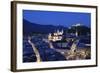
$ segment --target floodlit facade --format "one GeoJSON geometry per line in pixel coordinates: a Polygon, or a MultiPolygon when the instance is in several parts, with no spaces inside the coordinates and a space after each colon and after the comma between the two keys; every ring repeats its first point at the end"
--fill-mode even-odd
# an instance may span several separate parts
{"type": "Polygon", "coordinates": [[[48,38],[49,41],[57,41],[62,40],[63,36],[63,32],[64,34],[63,30],[61,31],[57,30],[57,31],[53,33],[49,33],[48,38]]]}

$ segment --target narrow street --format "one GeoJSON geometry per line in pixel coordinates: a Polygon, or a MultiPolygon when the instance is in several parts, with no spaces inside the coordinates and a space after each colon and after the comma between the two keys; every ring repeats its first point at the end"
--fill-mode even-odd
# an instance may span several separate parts
{"type": "Polygon", "coordinates": [[[41,58],[38,50],[35,46],[34,43],[31,42],[31,37],[29,37],[28,40],[29,43],[32,47],[37,59],[37,62],[41,62],[41,58]]]}

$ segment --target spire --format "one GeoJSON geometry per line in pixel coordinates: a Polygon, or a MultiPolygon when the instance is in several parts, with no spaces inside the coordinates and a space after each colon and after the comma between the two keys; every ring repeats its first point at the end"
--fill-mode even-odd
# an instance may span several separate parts
{"type": "Polygon", "coordinates": [[[59,33],[59,30],[57,30],[57,33],[59,33]]]}
{"type": "Polygon", "coordinates": [[[62,35],[64,33],[63,28],[61,32],[62,32],[62,35]]]}

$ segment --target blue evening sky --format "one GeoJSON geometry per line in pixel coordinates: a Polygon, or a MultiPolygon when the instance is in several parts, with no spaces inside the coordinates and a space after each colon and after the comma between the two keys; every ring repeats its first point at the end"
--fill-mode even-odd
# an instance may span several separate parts
{"type": "Polygon", "coordinates": [[[49,11],[43,11],[29,10],[23,10],[23,18],[33,23],[36,23],[44,25],[59,25],[63,26],[68,27],[75,24],[79,23],[84,25],[90,27],[91,23],[91,14],[90,13],[86,13],[72,12],[63,12],[49,11]]]}

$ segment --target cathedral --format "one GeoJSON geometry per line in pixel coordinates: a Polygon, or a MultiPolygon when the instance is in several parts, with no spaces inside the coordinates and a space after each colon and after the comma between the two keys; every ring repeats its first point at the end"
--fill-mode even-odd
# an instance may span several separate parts
{"type": "Polygon", "coordinates": [[[57,30],[57,31],[53,33],[49,33],[48,38],[49,41],[53,41],[53,42],[62,40],[63,39],[63,35],[64,31],[62,29],[61,31],[57,30]]]}

